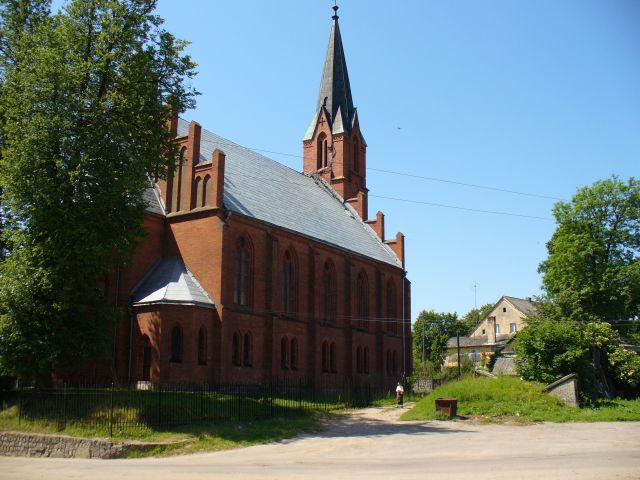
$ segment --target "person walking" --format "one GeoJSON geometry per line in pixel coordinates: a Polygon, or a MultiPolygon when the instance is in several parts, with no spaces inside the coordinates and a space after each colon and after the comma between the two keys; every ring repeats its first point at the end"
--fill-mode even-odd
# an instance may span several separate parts
{"type": "Polygon", "coordinates": [[[396,392],[397,406],[401,408],[403,407],[403,403],[404,389],[401,383],[399,381],[396,388],[396,392]]]}

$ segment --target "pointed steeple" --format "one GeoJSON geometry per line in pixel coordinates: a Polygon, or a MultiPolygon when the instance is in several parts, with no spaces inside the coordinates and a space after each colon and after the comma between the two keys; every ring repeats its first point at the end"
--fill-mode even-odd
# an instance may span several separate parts
{"type": "Polygon", "coordinates": [[[358,212],[363,219],[367,220],[366,153],[367,144],[362,136],[357,112],[353,104],[351,89],[337,15],[338,7],[333,6],[334,13],[328,47],[324,63],[319,95],[315,113],[303,138],[304,159],[303,166],[303,173],[319,175],[334,188],[337,193],[358,212]]]}
{"type": "Polygon", "coordinates": [[[324,64],[317,107],[318,112],[324,107],[329,117],[329,121],[332,127],[341,125],[345,132],[351,132],[355,111],[353,103],[347,67],[338,21],[339,18],[337,14],[338,6],[335,5],[332,25],[327,52],[324,64]]]}

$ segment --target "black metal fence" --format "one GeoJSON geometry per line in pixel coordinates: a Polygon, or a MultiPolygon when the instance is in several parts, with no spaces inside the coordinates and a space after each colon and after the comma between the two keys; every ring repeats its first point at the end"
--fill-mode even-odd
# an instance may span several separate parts
{"type": "Polygon", "coordinates": [[[57,424],[57,429],[62,430],[69,426],[79,426],[112,435],[133,430],[155,429],[160,430],[170,427],[206,422],[250,421],[302,414],[312,410],[326,410],[367,406],[375,400],[394,395],[390,391],[369,386],[346,383],[340,385],[312,386],[300,380],[290,381],[279,381],[257,386],[243,385],[229,385],[203,386],[146,384],[133,386],[83,387],[64,386],[50,389],[24,388],[0,392],[0,402],[3,409],[14,405],[17,409],[18,421],[41,420],[57,424]]]}

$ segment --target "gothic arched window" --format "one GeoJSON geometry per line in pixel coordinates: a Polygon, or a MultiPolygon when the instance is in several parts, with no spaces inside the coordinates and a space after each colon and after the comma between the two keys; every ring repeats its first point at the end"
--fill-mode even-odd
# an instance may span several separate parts
{"type": "Polygon", "coordinates": [[[202,191],[202,204],[198,204],[197,206],[211,206],[211,177],[208,175],[206,175],[203,182],[202,191]]]}
{"type": "Polygon", "coordinates": [[[198,336],[197,350],[198,362],[199,365],[206,365],[206,359],[207,353],[206,349],[207,347],[206,330],[204,326],[199,329],[198,336]]]}
{"type": "Polygon", "coordinates": [[[171,352],[170,361],[174,363],[182,363],[183,344],[182,333],[181,327],[177,325],[173,327],[171,335],[171,352]]]}
{"type": "Polygon", "coordinates": [[[358,325],[360,329],[367,329],[367,326],[369,314],[369,306],[368,283],[366,275],[364,272],[360,272],[357,278],[356,294],[358,325]]]}
{"type": "Polygon", "coordinates": [[[288,357],[289,347],[288,341],[286,336],[281,339],[281,348],[280,352],[281,368],[285,370],[289,368],[289,361],[288,357]]]}
{"type": "Polygon", "coordinates": [[[249,306],[250,279],[250,249],[247,242],[243,236],[237,241],[234,262],[234,304],[242,306],[249,306]]]}
{"type": "Polygon", "coordinates": [[[284,256],[282,272],[282,311],[287,314],[294,314],[296,309],[296,280],[295,263],[293,257],[287,249],[284,256]]]}
{"type": "Polygon", "coordinates": [[[359,345],[357,348],[356,359],[356,369],[357,373],[362,373],[363,370],[362,365],[362,349],[359,345]]]}
{"type": "Polygon", "coordinates": [[[365,347],[363,351],[363,373],[368,374],[369,372],[369,348],[365,347]]]}
{"type": "Polygon", "coordinates": [[[326,134],[321,133],[317,141],[317,169],[319,170],[328,166],[328,142],[326,134]]]}
{"type": "Polygon", "coordinates": [[[250,333],[244,333],[243,350],[243,366],[248,367],[252,366],[252,354],[253,356],[252,347],[252,337],[250,333]]]}
{"type": "Polygon", "coordinates": [[[297,339],[293,338],[291,341],[290,356],[290,366],[291,370],[297,370],[298,366],[298,344],[297,339]]]}
{"type": "Polygon", "coordinates": [[[322,345],[322,372],[327,373],[329,372],[329,347],[328,342],[324,341],[322,345]]]}
{"type": "Polygon", "coordinates": [[[195,208],[201,207],[202,205],[202,194],[203,192],[201,188],[202,180],[200,177],[196,177],[195,181],[194,182],[194,187],[196,194],[195,208]]]}
{"type": "Polygon", "coordinates": [[[398,331],[398,320],[396,301],[396,295],[395,288],[393,283],[390,279],[387,284],[386,295],[386,302],[387,310],[386,319],[387,331],[396,335],[398,331]]]}
{"type": "Polygon", "coordinates": [[[330,345],[329,356],[329,366],[331,373],[336,373],[337,371],[336,358],[336,345],[333,341],[330,345]]]}
{"type": "Polygon", "coordinates": [[[331,324],[335,323],[336,311],[336,287],[334,270],[331,262],[327,261],[324,266],[323,277],[323,318],[326,323],[331,324]]]}

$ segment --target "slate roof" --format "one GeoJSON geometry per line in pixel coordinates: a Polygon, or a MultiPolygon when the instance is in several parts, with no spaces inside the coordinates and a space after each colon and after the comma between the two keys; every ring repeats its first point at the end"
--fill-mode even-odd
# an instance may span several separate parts
{"type": "Polygon", "coordinates": [[[132,295],[132,304],[136,306],[154,304],[174,304],[195,305],[207,308],[215,308],[215,304],[201,285],[186,267],[181,259],[177,257],[171,257],[160,260],[156,263],[134,289],[132,295]]]}
{"type": "MultiPolygon", "coordinates": [[[[389,246],[384,244],[375,233],[359,216],[354,209],[341,198],[330,185],[320,179],[305,175],[202,128],[199,163],[210,162],[214,149],[220,149],[226,154],[224,189],[224,204],[228,210],[302,235],[315,240],[401,268],[402,264],[389,246]]],[[[183,119],[178,120],[178,136],[187,136],[189,123],[183,119]]]]}
{"type": "Polygon", "coordinates": [[[155,214],[165,216],[165,208],[161,199],[160,193],[155,185],[146,189],[143,193],[143,199],[145,203],[146,207],[146,211],[155,214]]]}
{"type": "Polygon", "coordinates": [[[352,127],[355,113],[345,56],[338,21],[337,8],[335,8],[329,42],[323,70],[317,106],[317,111],[324,107],[329,114],[333,126],[337,119],[342,123],[341,128],[350,131],[352,127]]]}
{"type": "Polygon", "coordinates": [[[536,312],[536,308],[534,304],[530,301],[526,299],[522,299],[508,296],[503,297],[508,300],[511,304],[524,314],[528,315],[536,312]]]}
{"type": "Polygon", "coordinates": [[[515,358],[511,357],[500,357],[496,359],[492,372],[492,373],[502,375],[517,375],[516,369],[515,358]]]}

